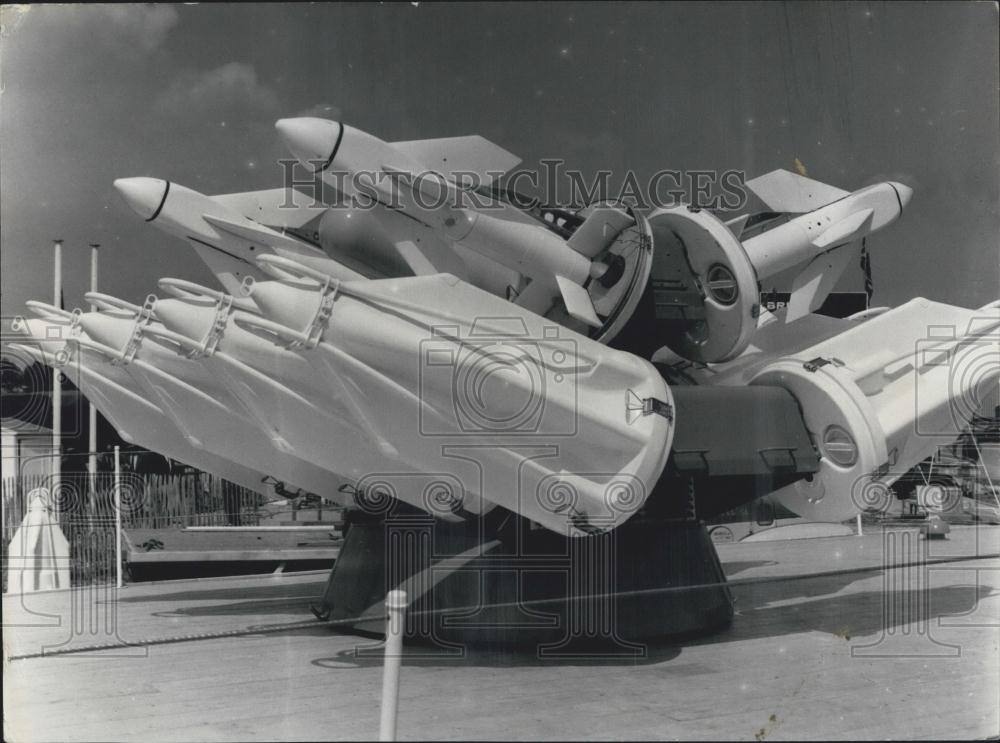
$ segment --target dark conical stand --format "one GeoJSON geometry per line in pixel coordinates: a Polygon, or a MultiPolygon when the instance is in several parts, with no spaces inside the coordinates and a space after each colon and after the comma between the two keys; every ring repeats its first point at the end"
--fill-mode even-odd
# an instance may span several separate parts
{"type": "Polygon", "coordinates": [[[384,632],[384,596],[392,588],[403,588],[408,593],[407,637],[447,647],[478,645],[536,646],[541,654],[572,654],[579,646],[596,643],[626,655],[639,651],[638,641],[671,635],[714,631],[729,625],[733,615],[732,600],[718,556],[703,523],[692,520],[650,521],[636,518],[607,533],[595,536],[569,538],[536,528],[512,515],[504,525],[482,519],[450,524],[421,514],[381,517],[353,512],[344,544],[315,613],[331,619],[370,617],[351,625],[355,632],[380,634],[384,632]]]}

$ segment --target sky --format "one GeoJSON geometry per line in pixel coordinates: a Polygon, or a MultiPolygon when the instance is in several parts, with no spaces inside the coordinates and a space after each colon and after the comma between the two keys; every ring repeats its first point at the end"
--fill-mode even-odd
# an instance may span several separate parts
{"type": "MultiPolygon", "coordinates": [[[[749,177],[802,162],[811,177],[850,190],[887,179],[913,186],[914,196],[903,218],[871,239],[876,304],[899,304],[916,295],[974,308],[1000,296],[1000,181],[997,5],[991,2],[925,3],[603,3],[421,4],[244,4],[3,6],[0,41],[0,302],[5,318],[22,312],[25,299],[52,297],[52,238],[64,238],[65,305],[81,306],[89,277],[87,243],[101,243],[101,290],[139,302],[163,275],[215,283],[188,245],[144,223],[123,204],[111,184],[116,177],[147,175],[165,178],[210,194],[280,187],[279,158],[288,156],[272,125],[282,116],[313,115],[337,119],[392,141],[479,133],[532,163],[557,156],[587,174],[602,168],[646,178],[661,169],[740,169],[749,177]]],[[[861,271],[849,269],[839,288],[861,290],[861,271]]]]}

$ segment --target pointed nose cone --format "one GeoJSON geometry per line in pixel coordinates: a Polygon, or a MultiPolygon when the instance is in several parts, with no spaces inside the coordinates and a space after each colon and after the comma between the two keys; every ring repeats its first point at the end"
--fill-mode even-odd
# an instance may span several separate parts
{"type": "Polygon", "coordinates": [[[897,193],[902,209],[905,209],[912,197],[913,191],[910,187],[898,182],[891,182],[890,184],[897,193]]]}
{"type": "Polygon", "coordinates": [[[179,334],[199,342],[205,337],[213,326],[216,314],[216,305],[202,300],[167,299],[157,301],[154,309],[156,318],[160,320],[166,328],[179,334]]]}
{"type": "Polygon", "coordinates": [[[276,122],[275,126],[289,151],[306,167],[318,172],[326,169],[334,158],[342,133],[342,127],[339,123],[324,119],[303,117],[297,118],[282,119],[276,122]]]}
{"type": "Polygon", "coordinates": [[[314,318],[319,307],[320,296],[314,284],[311,291],[305,288],[300,288],[278,281],[263,281],[253,284],[252,298],[266,318],[298,331],[303,331],[314,318]]]}
{"type": "Polygon", "coordinates": [[[133,177],[116,179],[113,185],[131,209],[146,221],[151,221],[157,216],[165,201],[169,188],[169,182],[160,179],[145,177],[133,177]]]}
{"type": "Polygon", "coordinates": [[[122,350],[129,342],[134,325],[134,319],[123,316],[116,316],[99,312],[89,312],[81,315],[79,321],[81,326],[88,336],[97,342],[116,350],[122,350]]]}

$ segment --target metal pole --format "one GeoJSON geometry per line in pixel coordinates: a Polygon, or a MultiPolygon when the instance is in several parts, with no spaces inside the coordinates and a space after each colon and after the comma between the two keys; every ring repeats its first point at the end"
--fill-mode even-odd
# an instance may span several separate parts
{"type": "Polygon", "coordinates": [[[393,590],[388,593],[385,603],[388,616],[386,626],[386,637],[384,653],[384,664],[379,741],[395,741],[396,735],[400,668],[401,664],[405,613],[407,606],[407,593],[401,590],[393,590]]]}
{"type": "MultiPolygon", "coordinates": [[[[62,423],[62,393],[60,380],[61,372],[58,366],[54,366],[52,373],[52,392],[51,396],[52,414],[52,447],[53,451],[52,474],[50,493],[53,506],[58,507],[61,476],[61,445],[62,423]]],[[[54,264],[53,305],[61,308],[62,280],[62,239],[55,239],[53,244],[54,250],[54,264]]]]}
{"type": "Polygon", "coordinates": [[[856,516],[856,536],[863,536],[862,525],[862,517],[859,512],[856,516]]]}
{"type": "MultiPolygon", "coordinates": [[[[88,470],[92,497],[97,492],[97,410],[91,401],[89,405],[88,470]]],[[[99,244],[90,244],[91,252],[90,291],[94,292],[98,291],[98,254],[99,244]]],[[[91,310],[97,310],[97,306],[91,302],[91,310]]]]}
{"type": "Polygon", "coordinates": [[[114,487],[115,539],[116,573],[116,584],[119,589],[123,586],[121,545],[122,534],[121,533],[122,528],[121,521],[121,477],[120,454],[120,447],[115,444],[114,451],[114,487]]]}

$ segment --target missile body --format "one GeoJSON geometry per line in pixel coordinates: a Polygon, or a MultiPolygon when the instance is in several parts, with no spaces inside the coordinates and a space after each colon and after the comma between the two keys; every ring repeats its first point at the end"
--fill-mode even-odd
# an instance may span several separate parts
{"type": "MultiPolygon", "coordinates": [[[[860,240],[898,218],[913,192],[898,182],[881,183],[850,193],[782,170],[746,182],[774,210],[793,215],[789,221],[740,242],[748,217],[724,223],[708,212],[686,206],[657,210],[645,221],[628,210],[605,204],[557,217],[563,223],[542,223],[515,211],[462,207],[459,166],[425,143],[390,143],[341,123],[305,118],[278,121],[277,127],[292,153],[316,172],[343,181],[345,175],[366,174],[374,184],[363,190],[386,203],[396,201],[398,209],[458,248],[515,271],[521,278],[508,294],[514,303],[598,340],[648,357],[664,345],[683,357],[703,364],[730,361],[745,350],[754,334],[759,310],[758,283],[780,272],[798,267],[786,322],[793,322],[821,305],[855,255],[860,240]],[[621,248],[623,242],[641,243],[650,242],[649,257],[626,264],[625,257],[646,249],[621,248]]],[[[486,142],[481,159],[496,157],[486,142]]]]}
{"type": "Polygon", "coordinates": [[[210,197],[178,184],[156,178],[137,177],[116,179],[115,186],[126,202],[140,217],[161,229],[187,240],[231,294],[238,294],[240,284],[246,276],[261,277],[254,262],[256,256],[266,252],[284,255],[344,279],[359,278],[359,274],[332,260],[320,249],[247,217],[233,205],[239,205],[251,213],[262,212],[261,218],[284,219],[296,227],[305,220],[320,217],[326,208],[321,205],[309,206],[307,197],[291,189],[278,189],[266,192],[210,197]],[[278,209],[283,201],[290,201],[296,207],[283,210],[278,209]],[[266,197],[269,203],[267,210],[259,202],[266,197]]]}
{"type": "Polygon", "coordinates": [[[577,323],[601,330],[606,323],[597,315],[593,299],[585,287],[591,278],[608,277],[611,264],[601,258],[622,231],[636,222],[626,209],[605,205],[593,208],[571,239],[558,236],[553,229],[502,202],[491,202],[489,211],[463,206],[461,174],[480,176],[480,185],[488,174],[498,175],[516,164],[516,158],[482,139],[472,151],[459,149],[458,157],[449,158],[438,144],[449,140],[428,140],[421,142],[391,143],[344,124],[317,118],[285,119],[275,124],[292,153],[305,165],[352,194],[358,191],[419,221],[448,242],[519,273],[528,280],[516,287],[515,303],[542,315],[550,313],[556,305],[577,323]],[[491,170],[487,167],[490,162],[498,164],[491,170]],[[345,189],[345,180],[354,187],[345,189]],[[464,170],[462,162],[472,163],[464,170]]]}
{"type": "Polygon", "coordinates": [[[188,349],[178,346],[163,326],[140,314],[102,312],[81,314],[80,323],[89,335],[116,351],[118,368],[123,368],[148,399],[156,401],[175,423],[192,447],[209,451],[219,458],[256,468],[291,487],[298,488],[332,500],[344,500],[336,487],[344,481],[323,469],[275,448],[254,419],[235,396],[196,360],[186,355],[188,349]]]}
{"type": "Polygon", "coordinates": [[[73,327],[71,321],[48,317],[44,319],[29,319],[24,321],[23,330],[30,344],[17,344],[22,352],[45,364],[58,366],[111,423],[123,439],[258,492],[266,492],[265,474],[252,467],[247,467],[191,445],[164,410],[152,402],[131,376],[120,367],[109,363],[110,358],[117,356],[113,349],[103,346],[73,327]],[[64,331],[64,340],[52,341],[52,328],[64,331]]]}
{"type": "Polygon", "coordinates": [[[337,284],[335,295],[316,280],[256,282],[251,294],[266,319],[244,316],[238,322],[282,345],[295,345],[327,389],[342,397],[368,435],[358,448],[383,451],[414,471],[447,473],[462,483],[465,497],[480,497],[521,514],[557,532],[579,535],[612,528],[636,512],[656,482],[670,453],[672,396],[654,366],[631,354],[616,351],[446,275],[337,284]],[[327,319],[319,338],[311,332],[319,312],[327,319]]]}
{"type": "Polygon", "coordinates": [[[845,270],[858,257],[861,239],[897,220],[913,191],[901,183],[882,183],[851,193],[783,171],[775,171],[745,184],[775,210],[796,215],[788,221],[740,242],[748,216],[725,223],[707,211],[685,206],[657,210],[648,216],[654,248],[653,266],[644,296],[617,342],[646,357],[664,346],[683,358],[702,363],[724,363],[738,357],[748,347],[757,330],[759,314],[759,282],[787,270],[796,269],[789,305],[781,320],[790,324],[818,309],[845,270]]]}
{"type": "Polygon", "coordinates": [[[888,182],[866,187],[763,233],[744,242],[743,246],[757,273],[758,279],[762,280],[789,269],[843,244],[863,238],[895,221],[911,198],[912,190],[899,183],[888,182]]]}
{"type": "MultiPolygon", "coordinates": [[[[212,297],[162,299],[155,304],[156,317],[187,347],[186,351],[198,356],[197,363],[214,383],[225,387],[212,392],[226,400],[225,407],[245,409],[252,418],[253,425],[263,431],[274,447],[284,454],[307,460],[315,466],[342,479],[356,480],[368,473],[385,469],[380,453],[367,451],[357,445],[362,432],[334,395],[317,380],[306,362],[299,355],[245,329],[235,321],[240,318],[253,318],[249,312],[221,309],[212,297]]],[[[208,384],[207,378],[198,384],[208,384]]]]}
{"type": "Polygon", "coordinates": [[[860,323],[848,323],[849,329],[794,352],[746,368],[734,361],[735,374],[720,373],[712,383],[738,385],[745,383],[783,386],[799,401],[804,421],[820,452],[820,470],[813,478],[788,485],[772,494],[778,501],[799,515],[817,521],[841,521],[887,497],[886,489],[900,476],[959,435],[978,408],[978,396],[1000,377],[1000,310],[995,305],[972,311],[919,298],[860,323]],[[935,328],[950,328],[941,334],[935,328]]]}

